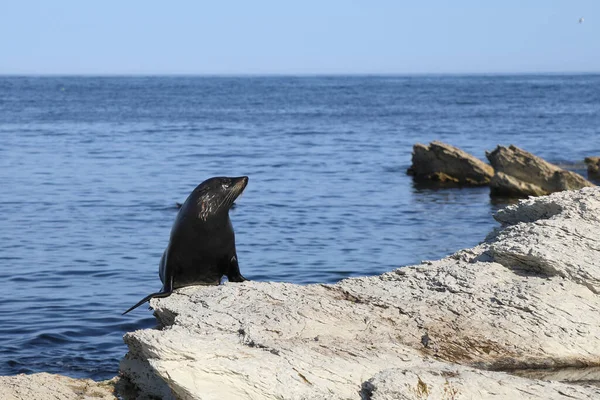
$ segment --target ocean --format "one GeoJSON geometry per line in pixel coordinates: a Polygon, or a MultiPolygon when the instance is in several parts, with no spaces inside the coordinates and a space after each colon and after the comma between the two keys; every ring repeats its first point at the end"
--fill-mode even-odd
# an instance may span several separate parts
{"type": "Polygon", "coordinates": [[[146,305],[125,316],[120,314],[148,293],[161,289],[157,267],[177,211],[176,202],[183,202],[196,185],[212,176],[249,176],[249,185],[231,213],[242,275],[252,280],[300,283],[332,283],[348,277],[373,275],[425,260],[437,259],[479,243],[497,225],[491,215],[505,203],[490,198],[488,187],[439,189],[416,183],[407,174],[413,144],[441,140],[482,158],[496,146],[513,144],[585,175],[585,156],[600,156],[600,75],[481,75],[471,76],[152,77],[0,77],[0,372],[1,376],[42,371],[103,380],[117,375],[119,361],[127,351],[122,339],[123,333],[156,325],[146,305]]]}

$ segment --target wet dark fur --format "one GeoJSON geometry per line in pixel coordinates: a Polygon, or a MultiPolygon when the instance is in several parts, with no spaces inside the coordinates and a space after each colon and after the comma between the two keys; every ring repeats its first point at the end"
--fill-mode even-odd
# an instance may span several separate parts
{"type": "Polygon", "coordinates": [[[160,292],[150,294],[122,314],[127,313],[154,297],[167,297],[177,288],[193,285],[219,284],[224,275],[232,282],[240,282],[247,280],[240,274],[235,245],[235,236],[228,212],[235,200],[244,190],[248,181],[247,177],[228,178],[223,176],[209,179],[198,185],[181,206],[171,231],[170,241],[160,261],[159,275],[164,287],[160,292]]]}

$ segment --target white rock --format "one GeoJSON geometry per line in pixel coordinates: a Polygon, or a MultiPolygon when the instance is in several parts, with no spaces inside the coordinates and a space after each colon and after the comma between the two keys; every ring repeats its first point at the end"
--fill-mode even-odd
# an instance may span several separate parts
{"type": "Polygon", "coordinates": [[[571,398],[583,400],[587,399],[591,400],[600,398],[600,388],[575,386],[557,382],[539,381],[522,378],[502,373],[486,371],[455,365],[431,362],[409,369],[398,368],[385,370],[379,373],[373,378],[363,384],[361,394],[363,399],[378,400],[407,400],[438,399],[458,400],[465,399],[518,399],[563,400],[571,398]]]}
{"type": "Polygon", "coordinates": [[[117,398],[114,393],[117,377],[109,381],[97,382],[90,379],[76,379],[64,376],[45,373],[40,373],[28,375],[22,374],[14,376],[0,376],[0,399],[5,400],[117,400],[117,398]]]}
{"type": "Polygon", "coordinates": [[[283,283],[249,282],[211,287],[183,288],[167,298],[150,301],[164,329],[137,331],[124,336],[130,350],[120,369],[144,394],[185,399],[334,399],[359,398],[370,381],[376,387],[402,388],[402,382],[414,384],[417,375],[435,390],[443,390],[443,374],[436,377],[437,370],[447,368],[460,371],[453,383],[472,398],[505,393],[507,397],[519,392],[520,398],[556,398],[561,391],[579,398],[598,398],[598,388],[521,379],[498,372],[482,372],[468,367],[515,372],[534,369],[539,379],[552,376],[571,381],[600,381],[600,241],[600,190],[588,187],[578,192],[563,192],[522,202],[499,213],[496,218],[504,224],[482,244],[441,260],[403,268],[379,276],[349,279],[334,285],[295,285],[283,283]],[[393,370],[394,383],[381,371],[393,370]]]}

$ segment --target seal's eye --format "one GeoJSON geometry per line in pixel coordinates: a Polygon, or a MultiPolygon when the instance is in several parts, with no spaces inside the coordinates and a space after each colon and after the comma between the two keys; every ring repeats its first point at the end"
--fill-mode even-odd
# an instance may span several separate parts
{"type": "Polygon", "coordinates": [[[228,189],[231,183],[231,181],[229,180],[223,180],[221,184],[222,188],[224,189],[228,189]]]}

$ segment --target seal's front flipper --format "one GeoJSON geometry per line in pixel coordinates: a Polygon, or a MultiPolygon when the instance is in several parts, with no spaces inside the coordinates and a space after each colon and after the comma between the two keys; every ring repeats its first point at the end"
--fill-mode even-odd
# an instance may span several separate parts
{"type": "Polygon", "coordinates": [[[240,282],[247,281],[247,279],[242,276],[239,269],[239,266],[236,255],[234,255],[229,262],[229,266],[227,276],[229,282],[240,282]]]}
{"type": "Polygon", "coordinates": [[[124,315],[138,307],[152,298],[163,298],[167,297],[172,294],[173,276],[163,287],[163,289],[161,292],[153,293],[145,297],[137,303],[122,314],[124,315]]]}

